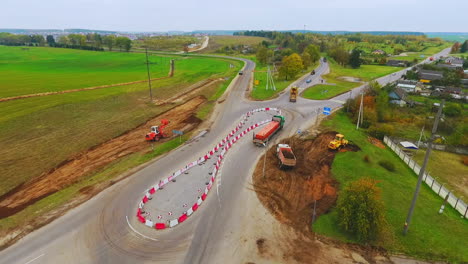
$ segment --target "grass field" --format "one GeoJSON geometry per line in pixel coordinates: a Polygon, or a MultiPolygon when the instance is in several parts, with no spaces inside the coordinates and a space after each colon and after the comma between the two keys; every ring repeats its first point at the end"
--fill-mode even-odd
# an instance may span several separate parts
{"type": "MultiPolygon", "coordinates": [[[[468,254],[466,254],[466,237],[468,237],[468,224],[466,219],[460,218],[460,214],[448,206],[442,215],[437,213],[443,201],[427,187],[423,185],[418,199],[408,235],[402,236],[403,226],[417,180],[417,176],[389,148],[381,149],[369,143],[365,134],[361,131],[356,130],[354,125],[344,113],[340,112],[330,119],[323,122],[323,128],[339,131],[361,148],[359,152],[345,152],[337,155],[332,166],[332,174],[339,184],[340,191],[351,182],[361,177],[369,177],[378,181],[378,185],[382,190],[382,198],[386,208],[386,219],[389,224],[389,233],[382,239],[375,243],[393,253],[404,254],[425,259],[440,260],[459,263],[468,261],[468,254]],[[396,172],[390,172],[379,166],[378,162],[384,160],[395,164],[396,172]],[[369,157],[370,163],[364,161],[365,156],[369,157]]],[[[350,237],[339,228],[337,222],[337,211],[332,209],[330,213],[319,217],[313,227],[315,231],[321,234],[345,241],[356,243],[354,239],[350,237]]]]}
{"type": "MultiPolygon", "coordinates": [[[[445,185],[449,190],[453,190],[454,194],[459,197],[461,196],[465,197],[464,200],[468,202],[468,179],[461,175],[467,175],[468,167],[462,163],[462,159],[463,155],[448,152],[433,150],[430,157],[426,172],[437,179],[437,181],[445,185]]],[[[421,165],[425,155],[425,148],[417,151],[413,157],[413,159],[421,165]]]]}
{"type": "MultiPolygon", "coordinates": [[[[14,47],[0,46],[0,98],[27,94],[66,90],[142,80],[147,79],[145,60],[145,54],[139,53],[95,52],[68,49],[46,48],[31,48],[24,50],[20,47],[14,47]]],[[[150,58],[151,63],[152,78],[168,76],[170,59],[175,59],[176,75],[184,74],[190,83],[194,76],[215,74],[227,64],[222,61],[193,57],[169,57],[152,54],[150,58]]]]}
{"type": "MultiPolygon", "coordinates": [[[[30,98],[0,103],[0,173],[0,195],[10,190],[16,186],[51,169],[64,160],[75,154],[119,135],[141,124],[152,117],[168,109],[171,105],[160,107],[148,104],[148,89],[146,83],[135,84],[89,91],[30,98]]],[[[195,57],[185,58],[176,62],[177,69],[174,77],[153,82],[153,93],[156,99],[166,99],[185,89],[191,84],[210,77],[234,76],[241,66],[241,62],[229,60],[195,57]],[[228,64],[234,64],[235,68],[230,68],[228,64]]],[[[207,98],[214,98],[222,93],[227,86],[225,81],[214,90],[199,92],[207,98]]],[[[73,77],[69,82],[75,82],[73,77]]],[[[43,50],[48,53],[48,48],[43,50]]]]}
{"type": "Polygon", "coordinates": [[[191,36],[174,35],[172,36],[155,36],[146,38],[143,40],[137,40],[133,41],[135,50],[139,49],[143,49],[144,47],[148,47],[148,49],[160,51],[183,51],[185,46],[192,44],[202,43],[202,39],[200,36],[199,38],[191,36]]]}
{"type": "Polygon", "coordinates": [[[376,65],[361,65],[361,68],[356,69],[340,66],[332,60],[329,60],[330,69],[330,73],[322,76],[327,81],[325,82],[336,85],[316,85],[307,89],[302,93],[302,97],[317,100],[321,100],[331,98],[361,85],[362,83],[350,82],[339,79],[341,77],[347,76],[348,77],[355,77],[367,82],[400,70],[402,68],[376,65]]]}
{"type": "Polygon", "coordinates": [[[203,53],[214,53],[219,49],[225,46],[230,46],[247,45],[253,47],[265,40],[265,41],[269,41],[268,40],[267,38],[251,36],[229,36],[225,35],[227,36],[210,36],[210,38],[209,43],[207,48],[201,51],[203,53]]]}

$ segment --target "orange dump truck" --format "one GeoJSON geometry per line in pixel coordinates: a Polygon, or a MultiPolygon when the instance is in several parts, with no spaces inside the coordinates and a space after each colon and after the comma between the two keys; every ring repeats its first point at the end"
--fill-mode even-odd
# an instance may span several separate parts
{"type": "Polygon", "coordinates": [[[280,169],[287,168],[291,168],[295,166],[296,164],[296,158],[291,148],[288,144],[278,144],[277,147],[277,156],[279,160],[279,165],[280,169]]]}
{"type": "Polygon", "coordinates": [[[271,137],[275,134],[281,129],[282,129],[285,121],[284,117],[282,116],[276,115],[278,116],[273,116],[272,121],[270,122],[260,130],[257,134],[253,133],[253,143],[258,146],[266,146],[267,143],[271,137]]]}

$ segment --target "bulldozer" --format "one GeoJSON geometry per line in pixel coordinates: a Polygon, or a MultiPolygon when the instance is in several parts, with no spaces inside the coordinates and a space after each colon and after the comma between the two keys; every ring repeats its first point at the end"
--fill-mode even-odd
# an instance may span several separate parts
{"type": "Polygon", "coordinates": [[[168,120],[164,119],[161,120],[161,125],[159,126],[152,126],[150,131],[152,131],[150,133],[146,134],[146,138],[145,136],[146,141],[159,141],[160,139],[168,137],[167,134],[164,133],[164,128],[170,123],[168,120]]]}
{"type": "Polygon", "coordinates": [[[335,139],[333,140],[329,143],[328,148],[331,150],[335,150],[340,149],[348,144],[348,140],[344,139],[344,135],[340,134],[336,134],[335,139]]]}

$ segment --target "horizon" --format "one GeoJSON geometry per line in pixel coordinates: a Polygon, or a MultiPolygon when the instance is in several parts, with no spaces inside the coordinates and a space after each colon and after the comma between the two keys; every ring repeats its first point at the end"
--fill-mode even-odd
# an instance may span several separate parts
{"type": "Polygon", "coordinates": [[[374,0],[333,0],[315,3],[311,1],[292,0],[286,4],[278,1],[256,1],[238,0],[228,10],[216,0],[206,0],[199,2],[181,2],[175,8],[173,3],[145,0],[136,2],[125,0],[105,0],[97,2],[90,0],[78,0],[71,3],[55,0],[44,0],[40,2],[29,0],[21,1],[6,1],[2,6],[3,14],[0,18],[1,28],[24,29],[51,29],[90,28],[97,30],[136,32],[194,31],[202,29],[221,30],[235,28],[240,31],[255,30],[288,31],[293,28],[297,30],[332,31],[394,31],[417,32],[466,32],[465,14],[468,9],[468,2],[456,0],[445,0],[443,6],[451,6],[449,19],[436,19],[441,13],[441,2],[434,0],[426,0],[422,6],[418,0],[404,0],[382,1],[376,4],[374,0]]]}

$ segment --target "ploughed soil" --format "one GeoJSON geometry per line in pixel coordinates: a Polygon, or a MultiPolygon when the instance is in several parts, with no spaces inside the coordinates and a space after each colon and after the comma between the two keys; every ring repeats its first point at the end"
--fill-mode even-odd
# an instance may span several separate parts
{"type": "Polygon", "coordinates": [[[173,136],[171,131],[174,129],[187,132],[196,127],[202,121],[195,116],[196,109],[207,100],[202,95],[191,99],[185,103],[175,107],[160,115],[148,121],[144,124],[120,136],[103,143],[73,157],[63,162],[57,167],[50,171],[19,186],[0,197],[0,219],[10,216],[20,211],[29,205],[76,182],[85,176],[104,168],[104,167],[117,160],[132,153],[149,150],[149,143],[145,141],[145,134],[148,133],[151,126],[160,124],[161,119],[167,119],[171,123],[165,128],[165,132],[170,137],[159,142],[167,141],[173,136]]]}
{"type": "MultiPolygon", "coordinates": [[[[263,156],[258,162],[253,175],[253,186],[258,198],[263,205],[280,223],[288,226],[288,228],[282,228],[283,232],[278,231],[277,237],[282,242],[275,249],[282,253],[284,261],[293,263],[326,263],[318,259],[331,259],[322,255],[329,250],[324,250],[324,243],[333,245],[332,248],[340,248],[346,252],[360,252],[365,258],[370,260],[375,253],[374,249],[362,249],[358,247],[331,240],[320,236],[320,243],[316,239],[315,234],[311,232],[313,213],[315,204],[316,217],[328,212],[336,203],[338,183],[332,176],[330,171],[335,155],[340,152],[361,150],[358,146],[350,144],[339,151],[327,149],[329,142],[334,139],[337,132],[331,131],[319,134],[315,139],[307,140],[294,137],[283,140],[279,143],[285,143],[290,145],[298,161],[294,168],[287,170],[279,170],[279,161],[276,155],[276,146],[272,146],[267,152],[265,171],[263,175],[263,156]],[[294,232],[289,231],[291,228],[294,232]]],[[[265,241],[260,240],[257,244],[260,255],[264,249],[265,241]]]]}

